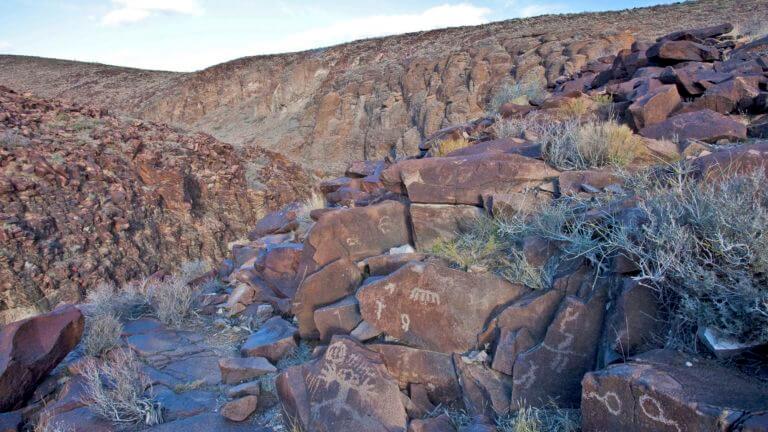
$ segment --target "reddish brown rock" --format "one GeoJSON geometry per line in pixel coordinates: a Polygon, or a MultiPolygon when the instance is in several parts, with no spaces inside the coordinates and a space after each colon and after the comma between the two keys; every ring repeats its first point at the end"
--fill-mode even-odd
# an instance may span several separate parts
{"type": "Polygon", "coordinates": [[[441,414],[441,415],[433,418],[419,419],[412,420],[409,425],[408,432],[455,432],[455,430],[449,416],[446,414],[441,414]]]}
{"type": "Polygon", "coordinates": [[[658,336],[663,324],[660,314],[660,307],[658,298],[651,288],[626,278],[623,285],[622,290],[608,314],[604,331],[601,364],[605,365],[617,360],[623,360],[654,348],[654,338],[658,336]]]}
{"type": "Polygon", "coordinates": [[[364,265],[371,277],[372,276],[385,276],[395,271],[404,265],[411,261],[423,261],[426,257],[426,255],[421,253],[396,253],[394,254],[386,254],[368,258],[364,261],[364,265]]]}
{"type": "Polygon", "coordinates": [[[258,402],[258,397],[253,395],[248,395],[226,403],[221,407],[221,415],[231,421],[237,422],[241,422],[245,420],[256,410],[258,402]]]}
{"type": "Polygon", "coordinates": [[[655,61],[666,62],[671,62],[694,61],[701,62],[714,61],[720,59],[720,54],[717,48],[686,40],[662,40],[648,49],[647,54],[648,58],[655,61]]]}
{"type": "Polygon", "coordinates": [[[0,411],[10,411],[19,407],[32,393],[39,382],[79,343],[84,327],[84,319],[80,310],[73,306],[69,305],[58,308],[52,312],[9,324],[0,329],[0,411]]]}
{"type": "Polygon", "coordinates": [[[382,173],[383,183],[393,192],[406,192],[412,202],[421,203],[482,205],[482,195],[487,194],[520,192],[526,189],[538,186],[550,179],[557,177],[559,173],[542,161],[515,154],[479,154],[470,156],[419,159],[400,162],[390,167],[382,173]]]}
{"type": "Polygon", "coordinates": [[[331,337],[338,334],[347,335],[356,328],[362,319],[360,315],[357,302],[354,296],[349,296],[332,304],[316,309],[314,313],[314,320],[319,332],[320,339],[326,342],[330,341],[331,337]]]}
{"type": "Polygon", "coordinates": [[[758,87],[758,80],[744,77],[734,77],[736,78],[709,87],[702,96],[694,101],[693,107],[700,109],[709,109],[718,113],[727,114],[737,111],[748,111],[753,105],[756,98],[760,95],[760,91],[758,87]]]}
{"type": "Polygon", "coordinates": [[[512,392],[512,378],[489,368],[485,364],[466,362],[459,354],[454,354],[454,360],[462,390],[462,395],[469,414],[482,418],[493,419],[507,413],[510,408],[510,396],[512,392]]]}
{"type": "Polygon", "coordinates": [[[276,372],[277,370],[268,360],[262,357],[247,357],[245,358],[223,358],[219,359],[219,367],[221,372],[222,382],[226,384],[237,384],[243,381],[249,380],[265,374],[276,372]]]}
{"type": "Polygon", "coordinates": [[[347,258],[340,258],[306,278],[299,287],[293,305],[292,310],[298,320],[300,334],[302,338],[317,338],[319,334],[314,319],[314,311],[321,307],[335,302],[349,295],[354,293],[362,280],[362,274],[358,267],[347,258]]]}
{"type": "Polygon", "coordinates": [[[747,175],[759,169],[766,167],[766,162],[768,159],[768,143],[761,143],[739,146],[734,148],[724,149],[695,159],[693,163],[699,177],[712,181],[735,175],[747,175]]]}
{"type": "Polygon", "coordinates": [[[638,130],[651,125],[663,122],[669,115],[680,107],[682,101],[675,85],[665,85],[651,91],[635,100],[628,108],[634,127],[638,130]]]}
{"type": "Polygon", "coordinates": [[[406,427],[407,417],[397,382],[389,375],[379,354],[369,350],[351,338],[336,335],[322,357],[314,361],[291,368],[279,375],[276,383],[278,395],[287,414],[301,425],[302,429],[320,432],[359,431],[381,432],[404,431],[406,427]]]}
{"type": "Polygon", "coordinates": [[[386,344],[370,344],[368,348],[381,354],[388,371],[398,382],[401,388],[407,388],[415,384],[424,385],[431,401],[436,404],[449,404],[460,397],[460,390],[451,355],[438,352],[407,347],[402,345],[386,344]]]}
{"type": "Polygon", "coordinates": [[[721,139],[736,140],[746,139],[747,133],[746,126],[741,123],[713,111],[705,109],[676,115],[663,122],[649,126],[640,130],[639,134],[646,137],[656,139],[675,139],[682,141],[689,139],[695,139],[706,142],[713,143],[721,139]]]}
{"type": "Polygon", "coordinates": [[[292,298],[295,294],[297,287],[296,277],[300,259],[303,248],[301,244],[292,243],[288,243],[268,248],[264,255],[263,262],[258,266],[262,277],[270,286],[274,291],[276,295],[285,298],[292,298]]]}
{"type": "Polygon", "coordinates": [[[732,24],[728,23],[724,23],[702,28],[701,28],[678,31],[665,35],[658,39],[658,41],[671,40],[669,41],[704,39],[712,38],[730,33],[734,28],[732,24]]]}
{"type": "Polygon", "coordinates": [[[470,273],[452,269],[433,263],[421,263],[411,262],[389,276],[361,287],[357,294],[363,319],[384,332],[413,346],[443,352],[463,352],[476,346],[478,342],[477,337],[494,309],[525,294],[528,290],[521,285],[512,284],[494,275],[470,273]]]}
{"type": "Polygon", "coordinates": [[[666,350],[654,350],[639,356],[630,362],[611,366],[605,369],[587,374],[583,381],[583,391],[581,399],[582,423],[583,430],[619,430],[628,432],[653,431],[705,431],[736,430],[737,425],[752,414],[768,410],[768,387],[756,380],[707,360],[666,350]]]}
{"type": "Polygon", "coordinates": [[[298,330],[292,324],[278,316],[271,318],[262,324],[257,331],[250,335],[243,344],[240,351],[243,356],[260,357],[264,357],[272,362],[276,362],[292,350],[296,348],[297,344],[295,339],[298,335],[298,330]]]}
{"type": "Polygon", "coordinates": [[[526,405],[538,407],[547,406],[553,399],[557,405],[563,407],[578,407],[581,393],[581,380],[584,374],[593,369],[596,359],[597,348],[602,328],[605,300],[605,295],[601,292],[596,292],[587,302],[574,297],[566,297],[548,329],[543,341],[533,349],[518,355],[513,370],[514,384],[512,392],[512,400],[513,408],[526,405]]]}
{"type": "Polygon", "coordinates": [[[323,216],[312,229],[305,242],[298,274],[298,278],[302,280],[318,269],[342,257],[348,257],[351,261],[381,254],[393,247],[411,243],[407,206],[397,201],[386,201],[372,206],[331,212],[323,216]]]}
{"type": "Polygon", "coordinates": [[[439,242],[452,240],[460,233],[462,229],[466,229],[472,222],[484,215],[483,211],[480,207],[461,205],[417,204],[411,204],[410,210],[414,241],[418,251],[430,251],[433,246],[439,242]]]}
{"type": "Polygon", "coordinates": [[[355,161],[350,163],[345,173],[346,176],[351,177],[360,177],[362,178],[378,174],[384,167],[384,161],[372,161],[368,160],[366,161],[355,161]]]}
{"type": "Polygon", "coordinates": [[[268,214],[258,221],[247,237],[251,240],[255,240],[266,235],[287,233],[298,227],[297,217],[297,213],[300,207],[299,203],[293,203],[277,211],[268,214]]]}
{"type": "Polygon", "coordinates": [[[566,171],[562,173],[559,178],[559,191],[561,195],[575,195],[586,191],[587,187],[601,190],[610,185],[620,185],[624,182],[615,172],[607,170],[585,170],[583,171],[566,171]]]}
{"type": "Polygon", "coordinates": [[[483,206],[489,214],[495,218],[510,217],[514,216],[520,213],[528,214],[533,212],[542,205],[549,202],[553,199],[553,194],[542,190],[529,191],[503,194],[487,194],[483,195],[483,206]]]}

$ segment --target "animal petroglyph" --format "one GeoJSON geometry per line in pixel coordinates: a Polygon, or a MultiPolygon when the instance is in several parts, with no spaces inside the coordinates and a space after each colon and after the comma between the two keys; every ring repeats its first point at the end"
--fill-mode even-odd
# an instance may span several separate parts
{"type": "Polygon", "coordinates": [[[379,300],[376,300],[377,309],[376,310],[376,314],[377,320],[381,320],[382,313],[384,308],[386,308],[386,306],[383,301],[379,300]]]}
{"type": "Polygon", "coordinates": [[[355,237],[350,237],[345,240],[345,242],[348,247],[356,247],[360,246],[360,240],[355,237]]]}
{"type": "Polygon", "coordinates": [[[610,391],[601,396],[595,392],[590,392],[585,394],[586,399],[595,399],[601,402],[612,415],[616,416],[621,413],[622,405],[621,401],[618,396],[615,392],[610,391]]]}
{"type": "Polygon", "coordinates": [[[544,343],[542,346],[555,354],[552,358],[552,362],[550,364],[550,368],[559,373],[563,372],[567,365],[569,356],[574,354],[573,350],[568,349],[572,346],[575,337],[573,333],[574,328],[569,328],[569,324],[579,318],[580,312],[575,308],[567,308],[564,312],[565,316],[559,324],[558,330],[562,337],[562,341],[553,347],[544,343]]]}
{"type": "Polygon", "coordinates": [[[529,368],[528,372],[519,378],[512,381],[515,386],[519,386],[527,390],[532,386],[536,379],[536,372],[538,367],[532,360],[529,364],[529,368]]]}
{"type": "Polygon", "coordinates": [[[411,292],[409,296],[410,300],[424,304],[440,304],[440,297],[439,293],[432,291],[419,288],[414,288],[411,292]]]}
{"type": "Polygon", "coordinates": [[[384,286],[384,290],[389,294],[393,294],[396,287],[395,284],[391,283],[389,283],[384,286]]]}
{"type": "Polygon", "coordinates": [[[410,317],[406,314],[401,314],[401,327],[404,332],[408,332],[410,327],[410,322],[411,324],[410,317]]]}
{"type": "Polygon", "coordinates": [[[660,403],[652,397],[647,395],[641,395],[639,399],[639,404],[644,414],[649,418],[658,422],[675,428],[676,432],[683,432],[677,422],[668,418],[667,417],[660,403]]]}

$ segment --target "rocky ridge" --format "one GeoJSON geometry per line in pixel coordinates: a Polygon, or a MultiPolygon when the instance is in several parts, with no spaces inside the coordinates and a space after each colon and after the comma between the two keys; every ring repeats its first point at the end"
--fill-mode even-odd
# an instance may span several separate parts
{"type": "Polygon", "coordinates": [[[440,129],[484,115],[500,87],[531,74],[553,86],[577,73],[586,63],[630,46],[635,39],[649,41],[684,25],[692,28],[717,24],[725,20],[738,24],[754,24],[768,12],[764,0],[704,0],[623,11],[537,17],[506,21],[479,26],[439,30],[362,41],[298,53],[243,58],[188,74],[149,71],[27,57],[0,56],[0,80],[5,86],[47,97],[65,98],[89,104],[94,103],[143,119],[174,124],[209,133],[222,141],[249,148],[254,146],[273,150],[316,169],[339,174],[350,161],[380,159],[389,154],[416,155],[420,141],[440,129]]]}

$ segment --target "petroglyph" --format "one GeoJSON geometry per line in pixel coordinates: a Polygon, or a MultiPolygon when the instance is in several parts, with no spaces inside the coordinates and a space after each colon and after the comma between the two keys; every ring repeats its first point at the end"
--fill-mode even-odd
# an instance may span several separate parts
{"type": "Polygon", "coordinates": [[[641,395],[639,399],[639,404],[644,414],[649,418],[658,422],[675,428],[676,432],[683,432],[677,422],[668,418],[667,417],[660,403],[652,397],[647,395],[641,395]],[[648,411],[650,407],[651,412],[648,411]]]}
{"type": "Polygon", "coordinates": [[[573,332],[575,329],[569,329],[568,324],[579,319],[580,313],[576,308],[568,308],[564,311],[565,315],[557,329],[564,339],[554,347],[548,345],[544,342],[543,347],[554,353],[555,353],[550,364],[550,368],[559,373],[563,372],[568,362],[569,356],[574,354],[573,350],[569,349],[572,345],[575,338],[573,332]]]}
{"type": "Polygon", "coordinates": [[[410,300],[424,304],[440,304],[440,297],[439,293],[432,291],[419,288],[414,288],[411,292],[409,296],[410,300]]]}
{"type": "Polygon", "coordinates": [[[621,413],[622,405],[621,401],[616,393],[612,391],[608,391],[602,396],[595,392],[586,393],[585,397],[589,399],[595,399],[601,402],[612,415],[616,416],[621,413]]]}
{"type": "Polygon", "coordinates": [[[386,308],[386,306],[383,301],[379,300],[376,300],[377,309],[376,310],[376,314],[377,320],[381,320],[381,316],[384,308],[386,308]]]}
{"type": "Polygon", "coordinates": [[[391,283],[389,283],[384,286],[384,290],[389,294],[393,294],[396,287],[395,284],[391,283]]]}
{"type": "Polygon", "coordinates": [[[536,373],[538,366],[533,362],[529,362],[529,369],[527,373],[519,378],[512,381],[515,386],[519,386],[525,389],[529,389],[532,386],[536,379],[536,373]]]}
{"type": "Polygon", "coordinates": [[[409,316],[406,314],[401,314],[401,327],[404,332],[408,332],[409,330],[411,321],[409,316]]]}
{"type": "Polygon", "coordinates": [[[393,224],[392,219],[388,216],[384,216],[379,219],[378,226],[379,231],[384,234],[387,234],[391,232],[393,228],[393,224]]]}
{"type": "Polygon", "coordinates": [[[360,246],[360,240],[355,237],[350,237],[345,240],[345,242],[348,247],[354,248],[360,246]]]}

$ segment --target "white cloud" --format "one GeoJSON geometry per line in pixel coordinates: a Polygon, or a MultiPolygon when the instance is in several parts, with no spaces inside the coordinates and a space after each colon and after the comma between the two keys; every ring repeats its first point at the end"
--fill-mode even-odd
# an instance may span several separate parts
{"type": "Polygon", "coordinates": [[[339,21],[327,26],[310,29],[298,32],[283,39],[266,44],[253,54],[286,52],[303,50],[336,44],[359,39],[450,27],[470,25],[477,25],[489,22],[490,9],[466,3],[446,4],[427,9],[420,13],[393,15],[376,15],[339,21]]]}
{"type": "Polygon", "coordinates": [[[0,40],[0,51],[9,51],[12,46],[12,44],[10,42],[2,40],[0,40]]]}
{"type": "Polygon", "coordinates": [[[102,24],[110,26],[133,23],[141,21],[157,13],[193,15],[202,15],[204,11],[202,7],[197,0],[111,0],[115,8],[103,16],[101,20],[102,24]]]}
{"type": "Polygon", "coordinates": [[[522,17],[520,18],[537,16],[549,14],[554,14],[571,12],[572,8],[566,4],[560,3],[531,3],[526,1],[522,2],[517,0],[511,0],[506,2],[506,7],[513,9],[515,17],[522,17]]]}

